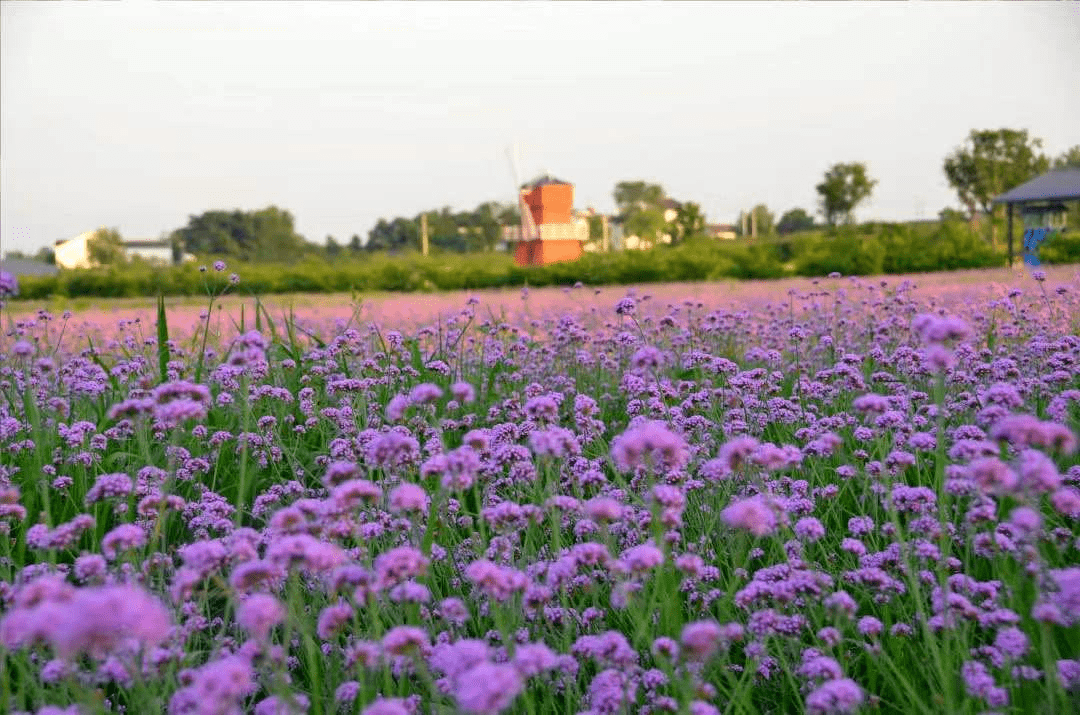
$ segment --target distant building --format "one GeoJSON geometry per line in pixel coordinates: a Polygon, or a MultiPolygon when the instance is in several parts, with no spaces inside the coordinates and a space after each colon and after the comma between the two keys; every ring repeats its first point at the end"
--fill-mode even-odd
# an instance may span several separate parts
{"type": "Polygon", "coordinates": [[[174,263],[173,245],[167,240],[130,240],[122,242],[125,252],[129,259],[135,257],[141,258],[149,263],[161,265],[169,265],[174,263]]]}
{"type": "Polygon", "coordinates": [[[19,258],[5,258],[0,261],[0,269],[9,273],[17,277],[47,276],[56,275],[59,269],[54,265],[35,260],[19,258]]]}
{"type": "Polygon", "coordinates": [[[728,224],[706,224],[705,229],[706,236],[716,239],[725,240],[732,240],[737,237],[736,226],[728,224]]]}
{"type": "MultiPolygon", "coordinates": [[[[587,218],[573,215],[573,185],[546,174],[523,187],[518,194],[524,229],[518,228],[514,253],[516,265],[543,265],[555,262],[579,259],[583,252],[583,243],[588,240],[589,235],[587,218]]],[[[514,239],[513,231],[503,234],[514,239]]]]}
{"type": "MultiPolygon", "coordinates": [[[[57,241],[54,248],[56,267],[67,269],[91,268],[96,266],[89,253],[89,242],[97,232],[97,228],[66,240],[57,241]]],[[[155,265],[172,265],[176,263],[171,243],[165,239],[133,239],[121,241],[127,259],[138,258],[155,265]]],[[[183,262],[193,261],[197,257],[185,253],[182,258],[183,262]]]]}
{"type": "Polygon", "coordinates": [[[94,267],[89,255],[88,241],[96,234],[98,229],[87,231],[69,239],[57,241],[54,246],[55,263],[58,268],[69,269],[89,268],[94,267]]]}

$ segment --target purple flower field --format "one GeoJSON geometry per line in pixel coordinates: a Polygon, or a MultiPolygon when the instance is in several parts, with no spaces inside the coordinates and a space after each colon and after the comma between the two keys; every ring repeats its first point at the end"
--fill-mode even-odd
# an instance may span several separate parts
{"type": "Polygon", "coordinates": [[[316,714],[417,715],[431,713],[1064,713],[1080,709],[1080,281],[1074,271],[1018,276],[990,291],[982,284],[923,287],[908,279],[822,279],[741,303],[578,286],[537,305],[525,290],[514,311],[496,310],[472,297],[429,321],[373,320],[357,311],[314,320],[250,310],[221,319],[212,295],[204,318],[189,322],[127,317],[107,329],[100,320],[40,312],[6,319],[0,362],[0,713],[316,714]]]}

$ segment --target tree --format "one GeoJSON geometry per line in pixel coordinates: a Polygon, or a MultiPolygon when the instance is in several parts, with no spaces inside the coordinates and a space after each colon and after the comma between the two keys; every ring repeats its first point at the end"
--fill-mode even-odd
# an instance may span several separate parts
{"type": "Polygon", "coordinates": [[[497,215],[497,219],[501,226],[513,226],[520,225],[521,219],[520,209],[516,205],[510,204],[500,205],[500,209],[497,215]]]}
{"type": "Polygon", "coordinates": [[[673,222],[671,233],[674,244],[695,236],[703,235],[705,227],[705,217],[701,210],[699,205],[693,202],[688,202],[681,205],[673,222]]]}
{"type": "Polygon", "coordinates": [[[337,242],[332,235],[327,235],[325,242],[325,253],[327,257],[335,257],[341,254],[343,248],[337,242]]]}
{"type": "Polygon", "coordinates": [[[253,212],[237,210],[230,211],[212,210],[197,216],[190,216],[187,226],[173,232],[172,238],[180,243],[185,251],[195,254],[229,257],[243,261],[280,262],[294,260],[304,255],[312,246],[295,230],[293,217],[290,212],[272,206],[253,212]]]}
{"type": "Polygon", "coordinates": [[[355,255],[360,253],[364,247],[361,239],[358,234],[353,234],[348,244],[349,252],[355,255]]]}
{"type": "Polygon", "coordinates": [[[963,221],[964,219],[969,218],[964,213],[951,207],[946,207],[939,212],[939,219],[944,223],[963,221]]]}
{"type": "Polygon", "coordinates": [[[869,178],[865,164],[860,162],[834,164],[825,174],[823,182],[817,185],[816,189],[821,198],[821,212],[830,226],[834,226],[840,221],[853,222],[855,207],[870,196],[878,181],[869,178]]]}
{"type": "Polygon", "coordinates": [[[473,237],[482,251],[494,251],[496,245],[502,235],[502,225],[499,220],[499,216],[503,210],[502,206],[496,202],[483,202],[475,209],[468,218],[468,224],[473,237]]]}
{"type": "Polygon", "coordinates": [[[122,239],[117,229],[113,228],[99,228],[88,241],[87,246],[89,258],[94,263],[100,266],[123,264],[126,260],[122,239]]]}
{"type": "MultiPolygon", "coordinates": [[[[364,246],[366,251],[402,251],[407,249],[420,250],[420,234],[419,217],[415,220],[398,217],[390,221],[380,218],[375,227],[369,232],[368,239],[364,246]]],[[[431,230],[429,217],[429,236],[431,230]]]]}
{"type": "Polygon", "coordinates": [[[814,226],[814,221],[813,217],[801,208],[793,208],[784,213],[781,217],[776,227],[779,235],[787,235],[795,232],[811,230],[814,226]]]}
{"type": "MultiPolygon", "coordinates": [[[[457,214],[447,205],[436,211],[426,211],[430,246],[446,251],[463,252],[468,248],[468,214],[457,214]]],[[[419,226],[419,215],[414,222],[419,226]]]]}
{"type": "Polygon", "coordinates": [[[665,197],[664,188],[658,184],[652,184],[642,181],[623,181],[616,184],[614,192],[614,199],[624,219],[629,217],[632,212],[658,208],[665,197]]]}
{"type": "MultiPolygon", "coordinates": [[[[966,141],[944,160],[943,167],[947,179],[956,192],[960,201],[968,211],[970,220],[974,226],[977,209],[991,215],[994,210],[993,198],[1048,170],[1049,159],[1037,151],[1042,145],[1041,140],[1029,137],[1027,130],[998,129],[994,130],[972,130],[966,141]]],[[[996,248],[996,228],[991,220],[991,245],[996,248]]]]}
{"type": "Polygon", "coordinates": [[[589,232],[589,240],[602,240],[604,231],[603,228],[603,217],[597,214],[588,217],[587,220],[589,232]]]}
{"type": "Polygon", "coordinates": [[[666,196],[662,186],[638,180],[617,182],[614,192],[614,198],[627,236],[637,236],[646,243],[654,244],[661,234],[666,224],[661,203],[666,196]]]}
{"type": "Polygon", "coordinates": [[[1054,160],[1054,169],[1073,168],[1080,168],[1080,145],[1076,145],[1067,150],[1054,160]]]}
{"type": "Polygon", "coordinates": [[[666,225],[664,213],[661,209],[652,208],[632,211],[624,224],[624,233],[628,236],[635,236],[653,246],[662,233],[666,225]]]}
{"type": "MultiPolygon", "coordinates": [[[[759,237],[775,235],[776,231],[775,220],[774,214],[769,210],[765,204],[758,204],[748,211],[744,212],[746,219],[748,235],[751,235],[759,237]]],[[[737,235],[742,235],[741,220],[736,229],[737,235]]]]}
{"type": "MultiPolygon", "coordinates": [[[[1067,150],[1054,160],[1054,169],[1075,168],[1080,168],[1080,145],[1076,145],[1067,150]]],[[[1080,229],[1080,201],[1073,201],[1068,204],[1067,216],[1066,221],[1070,230],[1080,229]]]]}

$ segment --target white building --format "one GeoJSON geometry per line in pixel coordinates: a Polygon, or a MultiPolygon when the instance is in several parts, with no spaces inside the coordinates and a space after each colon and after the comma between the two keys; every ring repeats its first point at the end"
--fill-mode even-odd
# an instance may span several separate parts
{"type": "Polygon", "coordinates": [[[151,264],[170,265],[174,262],[172,245],[166,240],[129,240],[122,243],[128,259],[136,257],[140,258],[151,264]]]}
{"type": "Polygon", "coordinates": [[[97,230],[92,230],[80,234],[70,239],[58,241],[54,244],[55,262],[56,266],[63,269],[89,268],[94,266],[89,256],[88,242],[96,234],[97,230]]]}
{"type": "MultiPolygon", "coordinates": [[[[80,234],[70,239],[56,242],[54,249],[56,267],[66,269],[74,269],[91,268],[96,266],[89,253],[89,241],[97,234],[98,228],[80,234]]],[[[175,263],[171,243],[164,239],[134,239],[121,242],[127,259],[138,258],[155,265],[171,265],[175,263]]],[[[196,257],[190,254],[183,254],[183,262],[193,261],[196,257]]]]}

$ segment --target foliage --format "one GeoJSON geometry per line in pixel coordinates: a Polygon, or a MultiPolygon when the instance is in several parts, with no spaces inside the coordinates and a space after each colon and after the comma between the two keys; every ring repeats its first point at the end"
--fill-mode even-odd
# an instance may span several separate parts
{"type": "Polygon", "coordinates": [[[19,250],[13,250],[5,251],[3,255],[5,259],[18,259],[31,260],[50,265],[55,265],[55,252],[53,248],[48,246],[44,246],[38,250],[35,254],[31,255],[19,250]]]}
{"type": "Polygon", "coordinates": [[[1064,152],[1054,160],[1054,169],[1073,168],[1080,168],[1080,145],[1075,145],[1064,152]]]}
{"type": "Polygon", "coordinates": [[[1064,232],[1056,232],[1051,239],[1045,241],[1038,249],[1038,258],[1041,263],[1050,264],[1069,264],[1080,263],[1080,232],[1074,229],[1064,232]]]}
{"type": "Polygon", "coordinates": [[[602,240],[604,232],[603,227],[603,216],[599,215],[592,215],[587,218],[589,233],[589,240],[602,240]]]}
{"type": "Polygon", "coordinates": [[[661,204],[666,197],[665,191],[661,185],[638,180],[618,182],[614,190],[614,197],[624,229],[624,236],[638,236],[646,245],[654,246],[666,227],[664,212],[661,204]]]}
{"type": "Polygon", "coordinates": [[[878,181],[869,178],[865,163],[854,162],[834,164],[825,174],[823,181],[815,187],[820,197],[821,212],[829,225],[833,226],[842,221],[851,224],[854,220],[854,209],[862,202],[870,196],[878,181]]]}
{"type": "Polygon", "coordinates": [[[736,226],[736,235],[763,238],[777,236],[777,228],[774,214],[768,208],[765,204],[760,203],[741,215],[745,220],[745,234],[743,230],[743,223],[741,219],[736,226]]]}
{"type": "Polygon", "coordinates": [[[671,228],[672,239],[674,243],[680,243],[692,237],[704,234],[706,221],[699,204],[692,202],[686,202],[681,205],[671,228]]]}
{"type": "Polygon", "coordinates": [[[91,262],[99,266],[110,266],[122,264],[127,260],[121,236],[118,230],[114,228],[102,228],[97,230],[87,243],[88,256],[91,262]]]}
{"type": "MultiPolygon", "coordinates": [[[[807,293],[776,285],[733,307],[726,296],[598,296],[581,285],[564,291],[572,307],[560,308],[522,292],[519,310],[471,299],[429,320],[363,319],[302,319],[255,302],[255,313],[213,314],[223,271],[208,272],[206,318],[192,333],[169,319],[159,298],[157,320],[96,327],[94,314],[57,319],[45,310],[14,328],[0,352],[0,594],[0,711],[16,713],[477,713],[808,713],[812,715],[1075,712],[1080,684],[1080,595],[1077,430],[1080,425],[1076,293],[933,289],[902,281],[829,281],[807,293]]],[[[694,237],[674,249],[617,256],[634,270],[706,273],[697,257],[730,255],[725,266],[782,260],[794,242],[830,241],[875,262],[885,241],[906,237],[902,227],[878,226],[727,246],[694,237]]],[[[563,263],[537,275],[564,283],[581,265],[563,263]]],[[[369,262],[404,277],[410,265],[373,256],[369,262]]]]}
{"type": "Polygon", "coordinates": [[[288,211],[272,206],[256,211],[234,211],[213,210],[190,216],[187,225],[173,232],[171,238],[188,253],[233,259],[248,262],[271,262],[292,261],[318,250],[318,245],[309,244],[295,231],[293,215],[288,211]]]}
{"type": "Polygon", "coordinates": [[[1036,151],[1043,145],[1040,139],[1029,137],[1028,130],[1003,129],[994,130],[972,130],[965,144],[946,157],[943,168],[947,179],[956,192],[960,201],[968,210],[969,216],[974,217],[977,208],[988,214],[993,211],[993,198],[1044,172],[1049,168],[1049,159],[1036,151]]]}
{"type": "MultiPolygon", "coordinates": [[[[486,253],[483,260],[453,251],[435,250],[425,259],[412,250],[396,255],[382,253],[344,254],[331,261],[316,255],[286,264],[245,264],[242,288],[260,293],[449,290],[573,284],[578,281],[592,285],[730,279],[764,279],[798,275],[823,276],[835,271],[847,275],[891,274],[999,266],[1005,259],[963,223],[948,222],[923,226],[880,224],[859,228],[844,226],[830,232],[810,231],[774,239],[716,240],[693,236],[675,247],[661,246],[651,250],[587,254],[577,261],[543,266],[517,267],[508,253],[486,253]]],[[[52,295],[118,297],[153,296],[160,290],[166,295],[200,295],[204,290],[205,276],[191,263],[180,266],[164,267],[144,265],[65,271],[55,276],[25,276],[21,281],[21,298],[38,299],[52,295]]],[[[1045,263],[1074,262],[1071,233],[1048,244],[1040,257],[1045,263]]],[[[226,278],[216,276],[209,278],[223,285],[226,278]]]]}
{"type": "Polygon", "coordinates": [[[391,220],[381,218],[369,233],[364,249],[368,251],[388,251],[394,253],[420,250],[422,217],[426,216],[430,248],[458,252],[494,251],[501,237],[503,225],[517,225],[520,221],[520,214],[515,207],[490,201],[482,203],[472,210],[456,212],[450,207],[426,211],[412,218],[398,217],[391,220]]]}
{"type": "Polygon", "coordinates": [[[657,208],[648,208],[646,209],[633,209],[625,220],[624,225],[624,233],[628,236],[637,236],[648,245],[655,245],[667,226],[664,216],[664,210],[657,208]]]}
{"type": "Polygon", "coordinates": [[[967,220],[968,218],[964,213],[951,207],[945,207],[938,213],[939,219],[943,222],[954,222],[967,220]]]}
{"type": "Polygon", "coordinates": [[[632,212],[659,208],[666,195],[662,186],[658,184],[653,184],[640,180],[635,181],[622,181],[616,184],[614,191],[614,199],[620,213],[624,218],[629,216],[632,212]]]}
{"type": "Polygon", "coordinates": [[[782,236],[797,232],[812,230],[815,224],[813,216],[808,213],[802,208],[792,208],[783,214],[776,226],[777,232],[782,236]]]}
{"type": "Polygon", "coordinates": [[[339,256],[342,252],[342,247],[337,242],[332,235],[327,235],[325,243],[324,251],[327,257],[331,258],[339,256]]]}
{"type": "Polygon", "coordinates": [[[388,251],[419,250],[421,246],[420,229],[420,221],[398,217],[389,222],[381,218],[369,233],[364,249],[368,251],[388,251]]]}

